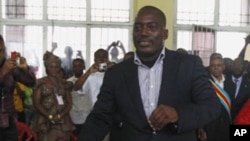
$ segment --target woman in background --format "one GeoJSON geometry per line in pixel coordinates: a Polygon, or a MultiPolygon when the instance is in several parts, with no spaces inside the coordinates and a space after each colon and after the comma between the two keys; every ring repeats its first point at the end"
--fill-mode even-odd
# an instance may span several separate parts
{"type": "Polygon", "coordinates": [[[33,96],[34,106],[37,112],[34,123],[34,129],[38,134],[38,141],[54,141],[58,140],[63,141],[70,141],[69,134],[74,129],[74,125],[73,125],[69,115],[69,112],[72,106],[72,102],[70,93],[72,89],[72,83],[64,81],[59,75],[61,64],[60,58],[54,55],[50,52],[46,52],[43,57],[44,61],[44,65],[46,70],[47,76],[42,78],[38,79],[36,87],[34,88],[34,92],[33,96]]]}

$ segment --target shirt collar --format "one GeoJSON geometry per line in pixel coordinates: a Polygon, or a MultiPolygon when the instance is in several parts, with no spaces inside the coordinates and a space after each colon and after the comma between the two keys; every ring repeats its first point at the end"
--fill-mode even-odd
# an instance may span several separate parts
{"type": "Polygon", "coordinates": [[[219,83],[223,83],[225,81],[225,77],[222,73],[222,80],[219,82],[211,73],[211,76],[215,82],[219,83]]]}
{"type": "MultiPolygon", "coordinates": [[[[160,60],[160,62],[163,61],[164,57],[165,59],[165,47],[163,47],[161,52],[159,56],[158,57],[157,61],[155,62],[159,62],[160,60]]],[[[137,54],[138,53],[135,53],[134,62],[136,64],[139,66],[143,65],[140,59],[137,54]]]]}
{"type": "Polygon", "coordinates": [[[232,80],[234,83],[236,79],[239,81],[237,82],[241,82],[243,77],[241,76],[237,78],[235,77],[232,75],[232,80]]]}

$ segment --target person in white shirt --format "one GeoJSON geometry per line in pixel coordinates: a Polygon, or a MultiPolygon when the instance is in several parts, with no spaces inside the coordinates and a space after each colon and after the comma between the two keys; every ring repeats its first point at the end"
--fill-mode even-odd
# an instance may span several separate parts
{"type": "MultiPolygon", "coordinates": [[[[76,129],[73,133],[77,136],[79,133],[84,122],[85,122],[86,118],[90,112],[91,108],[91,103],[89,95],[82,93],[84,92],[80,89],[78,90],[73,90],[71,94],[73,103],[70,113],[71,118],[76,127],[76,129]]],[[[73,60],[72,67],[74,75],[68,79],[67,80],[72,82],[75,83],[78,78],[83,75],[83,73],[85,69],[85,64],[84,60],[80,58],[77,58],[73,60]]]]}
{"type": "Polygon", "coordinates": [[[95,52],[94,57],[94,64],[87,70],[85,74],[80,77],[79,78],[75,83],[74,86],[74,90],[78,90],[82,89],[83,93],[88,94],[89,94],[92,102],[92,106],[93,106],[97,99],[97,96],[99,92],[103,80],[104,74],[107,68],[113,65],[113,63],[109,61],[108,57],[108,53],[106,50],[102,49],[99,49],[95,52]]]}
{"type": "MultiPolygon", "coordinates": [[[[97,97],[99,93],[103,80],[105,71],[115,63],[110,62],[108,57],[108,53],[106,50],[102,49],[99,49],[95,52],[94,57],[94,64],[87,70],[85,74],[80,77],[79,78],[75,83],[74,86],[74,90],[80,90],[80,88],[85,95],[89,95],[91,100],[91,107],[93,108],[94,105],[97,100],[97,97]]],[[[108,133],[103,141],[108,141],[109,139],[109,135],[108,133]]]]}

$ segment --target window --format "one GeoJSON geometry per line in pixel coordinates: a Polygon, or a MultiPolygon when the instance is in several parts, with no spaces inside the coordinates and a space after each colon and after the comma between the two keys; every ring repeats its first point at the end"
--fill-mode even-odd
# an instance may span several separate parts
{"type": "Polygon", "coordinates": [[[96,21],[104,21],[121,22],[129,22],[129,18],[130,14],[129,11],[130,6],[128,2],[125,2],[128,0],[108,0],[110,1],[104,0],[91,0],[91,20],[96,21]]]}
{"type": "Polygon", "coordinates": [[[220,0],[219,20],[219,24],[223,26],[249,26],[250,18],[249,11],[250,13],[249,8],[250,1],[248,0],[236,0],[238,1],[232,0],[220,0]]]}
{"type": "Polygon", "coordinates": [[[12,19],[40,19],[41,21],[42,17],[42,0],[35,0],[37,1],[31,0],[2,0],[2,11],[3,15],[2,16],[3,18],[12,19]]]}
{"type": "Polygon", "coordinates": [[[242,48],[244,47],[246,34],[242,32],[225,32],[221,31],[223,32],[217,32],[217,52],[223,52],[223,56],[225,57],[229,57],[234,58],[238,57],[239,54],[242,48]],[[230,44],[227,42],[232,41],[230,44]]]}
{"type": "Polygon", "coordinates": [[[10,55],[10,52],[15,51],[17,51],[21,53],[21,55],[26,57],[26,60],[28,64],[32,67],[37,75],[37,76],[41,76],[43,71],[39,70],[39,67],[43,65],[42,59],[43,57],[41,53],[42,51],[43,53],[43,43],[42,38],[43,40],[42,33],[42,27],[38,26],[20,25],[6,25],[2,28],[4,28],[5,42],[6,42],[7,50],[7,55],[10,55]]]}
{"type": "Polygon", "coordinates": [[[213,24],[214,20],[214,12],[213,14],[214,8],[215,0],[178,0],[177,3],[177,24],[196,24],[209,25],[213,24]]]}
{"type": "Polygon", "coordinates": [[[208,58],[212,52],[217,52],[221,53],[224,57],[228,57],[233,59],[237,57],[244,44],[244,39],[250,32],[249,25],[250,15],[249,10],[250,6],[250,2],[247,0],[207,0],[178,0],[176,4],[177,10],[175,28],[175,35],[175,49],[179,48],[183,48],[187,50],[193,54],[199,52],[198,56],[199,55],[202,59],[205,66],[209,65],[208,64],[208,58]],[[197,27],[203,27],[203,29],[198,32],[194,29],[197,27]]]}
{"type": "MultiPolygon", "coordinates": [[[[125,47],[125,51],[128,51],[128,48],[127,48],[129,45],[128,34],[129,34],[127,29],[119,28],[92,28],[91,31],[91,45],[92,47],[90,51],[92,55],[99,47],[106,49],[109,47],[106,45],[110,45],[114,40],[111,39],[118,39],[114,41],[121,41],[124,47],[125,47]],[[111,33],[113,34],[110,34],[111,33]]],[[[118,59],[122,59],[124,54],[120,48],[119,50],[118,59]]],[[[91,56],[91,61],[93,64],[94,57],[95,56],[91,56]]]]}
{"type": "Polygon", "coordinates": [[[48,7],[47,5],[48,13],[48,19],[51,20],[64,20],[81,21],[85,21],[87,16],[86,15],[86,1],[82,0],[48,0],[48,7]]]}
{"type": "MultiPolygon", "coordinates": [[[[48,0],[2,0],[0,1],[2,12],[0,29],[3,29],[2,33],[7,45],[7,52],[9,55],[11,51],[15,50],[20,52],[23,56],[27,58],[29,64],[33,66],[37,73],[37,78],[44,76],[45,74],[42,57],[46,50],[51,51],[55,46],[54,53],[64,59],[66,49],[71,48],[73,52],[73,59],[79,56],[80,51],[85,61],[88,68],[93,62],[93,57],[94,53],[98,48],[102,48],[106,49],[113,42],[118,40],[122,42],[126,51],[130,51],[132,46],[130,45],[129,38],[129,34],[132,26],[131,13],[131,0],[48,0]]],[[[119,58],[122,58],[123,52],[119,51],[119,58]]]]}

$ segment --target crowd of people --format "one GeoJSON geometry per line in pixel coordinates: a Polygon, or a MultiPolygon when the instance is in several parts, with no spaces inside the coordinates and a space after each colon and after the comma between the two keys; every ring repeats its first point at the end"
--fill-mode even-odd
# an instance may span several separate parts
{"type": "MultiPolygon", "coordinates": [[[[109,56],[110,46],[123,46],[120,41],[114,42],[106,49],[97,49],[94,54],[94,62],[87,70],[82,57],[69,60],[70,66],[63,64],[61,58],[48,51],[44,53],[43,60],[46,73],[44,77],[37,79],[27,63],[25,58],[18,53],[14,58],[7,58],[3,36],[0,37],[0,141],[16,141],[18,133],[16,127],[15,121],[25,122],[36,134],[38,141],[70,141],[70,134],[74,134],[80,141],[166,141],[180,141],[184,140],[195,141],[229,141],[229,126],[233,124],[243,124],[248,121],[241,122],[246,115],[242,110],[246,111],[250,94],[250,63],[240,56],[235,59],[225,58],[219,53],[211,53],[209,66],[203,66],[201,58],[195,55],[190,55],[183,48],[175,51],[167,49],[164,43],[168,36],[167,22],[165,14],[158,8],[151,6],[145,6],[140,9],[135,18],[133,29],[133,40],[135,47],[135,51],[127,52],[121,61],[109,56]],[[69,73],[65,74],[63,70],[66,66],[69,73]]],[[[111,54],[117,56],[117,47],[111,54]]]]}

